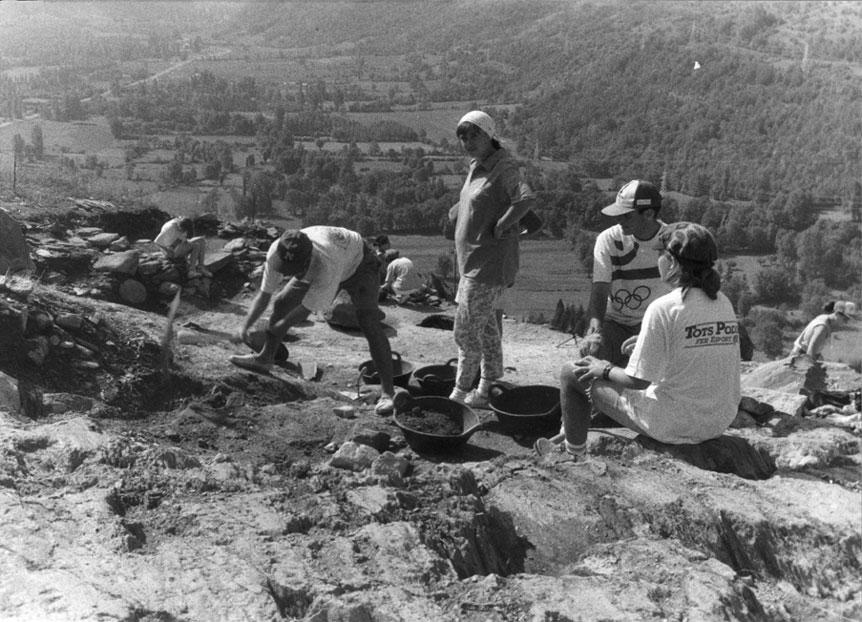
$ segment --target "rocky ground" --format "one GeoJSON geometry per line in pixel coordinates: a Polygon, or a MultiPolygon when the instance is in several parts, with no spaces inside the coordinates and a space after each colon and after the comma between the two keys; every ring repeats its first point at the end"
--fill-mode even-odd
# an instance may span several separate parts
{"type": "MultiPolygon", "coordinates": [[[[369,358],[361,334],[332,326],[317,315],[288,335],[289,360],[266,376],[232,367],[227,356],[241,350],[224,337],[241,321],[253,293],[237,275],[252,276],[254,259],[238,250],[208,284],[184,284],[170,332],[165,314],[172,295],[135,274],[154,298],[136,308],[113,298],[120,280],[85,271],[72,277],[56,265],[40,280],[5,277],[0,285],[1,365],[5,406],[0,426],[0,619],[14,621],[118,620],[123,621],[303,620],[308,622],[485,621],[558,622],[584,620],[792,621],[862,619],[862,525],[859,434],[841,415],[806,416],[797,390],[806,373],[747,364],[745,392],[755,406],[720,440],[699,448],[667,448],[616,429],[592,431],[589,463],[576,465],[553,456],[537,460],[530,447],[543,430],[506,428],[491,411],[477,411],[483,426],[452,454],[416,453],[393,421],[373,413],[377,387],[361,382],[358,367],[369,358]]],[[[548,327],[508,321],[503,324],[508,383],[515,386],[554,385],[561,363],[576,354],[576,344],[548,327]]],[[[447,304],[424,307],[383,306],[392,346],[413,369],[447,363],[456,353],[446,321],[453,309],[447,304]]],[[[841,393],[860,387],[860,375],[845,366],[829,364],[816,380],[841,393]]],[[[59,243],[40,221],[27,231],[30,245],[59,243]]],[[[417,396],[422,392],[412,376],[408,386],[417,396]]]]}

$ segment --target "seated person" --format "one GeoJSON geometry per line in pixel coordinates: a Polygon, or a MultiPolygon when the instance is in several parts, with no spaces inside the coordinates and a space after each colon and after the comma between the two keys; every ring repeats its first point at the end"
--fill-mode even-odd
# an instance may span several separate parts
{"type": "Polygon", "coordinates": [[[628,364],[624,369],[590,355],[565,365],[561,373],[561,403],[563,414],[563,432],[553,439],[539,439],[534,448],[541,455],[560,448],[555,444],[562,441],[567,453],[576,459],[585,455],[590,415],[590,401],[600,410],[625,427],[663,443],[674,444],[695,444],[720,436],[734,420],[740,399],[740,353],[737,320],[730,301],[720,291],[720,278],[714,267],[718,250],[710,233],[700,225],[683,222],[670,225],[659,235],[663,249],[658,259],[660,276],[673,290],[652,302],[647,309],[628,364]]]}
{"type": "Polygon", "coordinates": [[[154,241],[162,250],[166,258],[175,262],[187,262],[188,270],[187,278],[196,278],[200,276],[212,277],[212,273],[204,267],[204,260],[206,249],[204,236],[192,237],[194,233],[192,219],[184,217],[179,217],[167,221],[162,227],[160,232],[154,241]]]}
{"type": "Polygon", "coordinates": [[[398,304],[403,304],[424,290],[424,286],[419,277],[411,260],[405,257],[400,257],[399,251],[390,248],[384,254],[384,260],[386,264],[386,271],[384,281],[380,288],[381,295],[391,295],[398,304]]]}

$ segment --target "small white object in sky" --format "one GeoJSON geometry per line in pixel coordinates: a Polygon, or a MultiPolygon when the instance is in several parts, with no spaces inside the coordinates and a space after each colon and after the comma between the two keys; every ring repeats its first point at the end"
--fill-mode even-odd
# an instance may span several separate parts
{"type": "Polygon", "coordinates": [[[700,69],[701,65],[700,64],[698,61],[695,61],[694,64],[694,70],[700,69]]]}

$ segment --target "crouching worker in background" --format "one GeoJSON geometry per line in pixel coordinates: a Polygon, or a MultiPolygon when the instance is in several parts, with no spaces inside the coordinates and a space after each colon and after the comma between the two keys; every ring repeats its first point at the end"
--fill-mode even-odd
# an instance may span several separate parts
{"type": "Polygon", "coordinates": [[[358,233],[340,227],[314,226],[299,230],[288,230],[268,248],[261,285],[242,326],[231,340],[237,343],[247,342],[250,330],[272,300],[273,307],[266,331],[266,341],[261,351],[251,355],[230,357],[231,362],[242,368],[260,372],[269,371],[273,365],[276,351],[291,327],[307,319],[311,311],[322,311],[330,305],[340,289],[347,291],[356,310],[358,324],[367,340],[371,357],[380,376],[382,394],[376,405],[376,414],[385,416],[392,413],[394,393],[391,346],[379,321],[379,261],[374,252],[358,233]],[[290,280],[279,290],[283,277],[290,280]]]}
{"type": "Polygon", "coordinates": [[[683,222],[670,225],[659,235],[663,249],[657,262],[661,278],[674,289],[651,303],[647,309],[630,360],[624,369],[590,355],[564,366],[561,373],[561,402],[563,414],[563,431],[557,438],[537,440],[535,448],[540,455],[559,449],[558,442],[576,459],[586,454],[587,433],[590,422],[590,399],[597,408],[622,425],[662,443],[673,444],[695,444],[720,436],[734,420],[740,399],[740,355],[737,320],[730,302],[720,291],[720,278],[714,267],[718,250],[710,233],[701,225],[683,222]]]}
{"type": "Polygon", "coordinates": [[[381,299],[391,295],[398,304],[403,304],[411,300],[423,291],[424,286],[415,269],[413,262],[408,257],[400,257],[399,251],[390,249],[384,252],[384,260],[386,264],[386,272],[384,282],[380,287],[381,299]]]}
{"type": "Polygon", "coordinates": [[[824,308],[824,313],[811,320],[795,341],[791,353],[791,365],[797,357],[807,356],[814,361],[823,361],[822,353],[835,331],[847,325],[850,319],[855,319],[857,312],[855,303],[847,301],[829,302],[824,308]]]}
{"type": "Polygon", "coordinates": [[[212,277],[212,273],[204,266],[206,247],[205,238],[202,236],[194,237],[194,231],[192,219],[185,217],[179,217],[167,221],[162,227],[160,232],[154,241],[162,250],[166,258],[174,262],[186,262],[188,269],[188,278],[196,278],[201,276],[212,277]]]}

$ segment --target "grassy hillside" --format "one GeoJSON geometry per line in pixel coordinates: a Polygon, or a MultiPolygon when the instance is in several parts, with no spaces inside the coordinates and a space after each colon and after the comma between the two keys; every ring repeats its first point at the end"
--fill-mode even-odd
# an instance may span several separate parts
{"type": "Polygon", "coordinates": [[[593,2],[455,0],[421,3],[331,2],[252,5],[236,22],[237,35],[257,43],[360,59],[382,56],[401,59],[412,85],[431,100],[450,99],[519,104],[518,112],[499,114],[522,153],[571,160],[592,176],[664,178],[667,188],[724,200],[769,197],[792,187],[831,202],[846,201],[859,170],[859,77],[862,73],[862,33],[852,25],[862,22],[862,4],[843,2],[593,2]]]}

